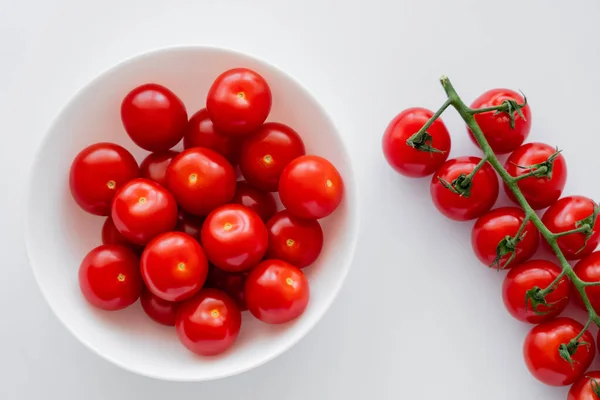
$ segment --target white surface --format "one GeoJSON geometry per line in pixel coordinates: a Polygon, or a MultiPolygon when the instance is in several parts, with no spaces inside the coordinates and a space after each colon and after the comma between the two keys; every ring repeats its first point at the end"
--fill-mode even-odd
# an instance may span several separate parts
{"type": "MultiPolygon", "coordinates": [[[[1,165],[3,173],[2,222],[3,285],[0,294],[2,325],[0,332],[0,399],[64,399],[111,400],[183,398],[291,400],[318,399],[510,399],[565,399],[566,389],[544,387],[529,375],[522,360],[521,344],[528,327],[511,319],[503,308],[500,296],[501,276],[480,266],[469,248],[470,223],[458,224],[437,216],[429,199],[427,182],[400,178],[386,165],[380,149],[381,134],[390,119],[404,107],[419,105],[435,108],[445,99],[437,77],[447,73],[464,99],[472,99],[488,88],[500,86],[523,89],[530,101],[534,118],[531,139],[561,145],[570,168],[566,194],[580,193],[599,198],[596,111],[600,105],[599,1],[595,0],[566,1],[398,0],[310,0],[296,1],[264,0],[158,1],[0,0],[0,77],[1,165]],[[129,55],[167,44],[216,43],[253,53],[272,62],[298,78],[319,98],[344,134],[352,156],[362,192],[362,230],[355,263],[335,304],[312,332],[293,349],[264,366],[233,378],[198,384],[163,383],[125,372],[88,351],[61,325],[42,299],[26,261],[22,237],[22,196],[33,150],[61,107],[80,88],[100,72],[129,55]]],[[[452,156],[476,152],[455,112],[444,117],[454,136],[452,156]]]]}
{"type": "Polygon", "coordinates": [[[337,295],[348,272],[356,246],[359,220],[355,179],[345,145],[326,112],[306,90],[283,72],[261,61],[239,53],[212,47],[188,46],[168,48],[134,57],[102,74],[76,95],[60,113],[44,139],[34,163],[27,200],[25,237],[30,263],[42,291],[50,306],[70,331],[93,351],[122,367],[145,376],[176,381],[201,381],[230,376],[262,364],[285,351],[308,333],[322,317],[337,295]],[[277,326],[266,325],[245,312],[241,331],[233,349],[216,357],[197,357],[182,346],[173,329],[162,326],[147,318],[138,303],[120,312],[105,312],[96,310],[85,301],[79,290],[77,270],[81,261],[90,250],[101,244],[101,226],[105,219],[90,215],[77,206],[70,193],[68,179],[71,162],[83,148],[98,142],[109,141],[125,147],[141,162],[148,153],[138,148],[124,131],[120,116],[121,102],[128,92],[139,85],[151,82],[162,84],[175,92],[187,107],[189,116],[204,107],[209,87],[222,72],[235,67],[246,67],[258,72],[269,84],[274,101],[267,121],[277,121],[291,126],[302,136],[307,153],[325,157],[335,165],[344,179],[345,195],[335,213],[320,221],[325,239],[322,251],[315,263],[305,270],[310,286],[310,301],[302,316],[290,323],[277,326]],[[45,178],[41,181],[36,171],[45,171],[45,178]],[[41,203],[39,193],[46,193],[41,203]]]}

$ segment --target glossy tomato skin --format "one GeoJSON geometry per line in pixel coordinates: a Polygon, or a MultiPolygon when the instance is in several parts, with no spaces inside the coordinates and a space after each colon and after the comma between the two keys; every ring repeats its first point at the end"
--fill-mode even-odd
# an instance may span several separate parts
{"type": "Polygon", "coordinates": [[[258,264],[266,252],[268,244],[268,235],[264,224],[258,214],[246,207],[236,204],[230,204],[218,208],[208,215],[202,228],[201,239],[204,249],[210,262],[216,266],[228,272],[240,272],[248,269],[258,264]]]}
{"type": "Polygon", "coordinates": [[[135,252],[136,254],[141,255],[142,249],[143,251],[143,246],[135,244],[131,242],[120,233],[114,224],[111,217],[109,215],[103,224],[101,231],[101,236],[102,244],[119,244],[129,248],[135,252]]]}
{"type": "Polygon", "coordinates": [[[451,141],[449,133],[443,121],[439,118],[426,130],[432,137],[430,146],[440,151],[438,152],[431,152],[418,150],[407,144],[407,140],[413,135],[418,132],[433,115],[433,111],[423,108],[416,107],[404,110],[389,123],[383,135],[382,146],[384,155],[389,165],[402,175],[410,177],[423,177],[431,175],[446,161],[451,149],[451,141]]]}
{"type": "Polygon", "coordinates": [[[139,176],[139,167],[134,157],[124,148],[114,143],[100,142],[89,146],[80,151],[73,161],[70,168],[69,184],[71,193],[75,201],[83,210],[95,215],[106,216],[110,214],[111,201],[116,193],[123,185],[139,176]]]}
{"type": "MultiPolygon", "coordinates": [[[[576,228],[576,223],[587,218],[593,213],[595,204],[591,199],[583,196],[568,196],[560,199],[547,209],[543,215],[542,221],[547,228],[553,233],[565,232],[576,228]]],[[[585,245],[585,235],[581,233],[570,234],[557,238],[557,244],[568,260],[580,259],[592,253],[595,249],[600,241],[600,219],[597,219],[594,225],[592,234],[585,245]]],[[[550,249],[546,241],[543,241],[545,246],[550,249]]]]}
{"type": "Polygon", "coordinates": [[[589,367],[595,356],[596,346],[592,335],[588,330],[584,333],[580,340],[590,345],[580,345],[572,356],[573,362],[572,366],[559,355],[559,344],[566,344],[580,333],[583,328],[582,324],[570,318],[564,317],[559,317],[533,327],[526,337],[523,346],[523,350],[526,366],[534,377],[541,382],[551,386],[566,386],[578,379],[589,367]]]}
{"type": "Polygon", "coordinates": [[[232,298],[236,303],[241,311],[244,311],[248,309],[245,301],[245,292],[244,294],[245,282],[249,272],[245,271],[237,273],[228,272],[214,266],[210,266],[208,276],[205,286],[206,287],[218,289],[224,292],[232,298]]]}
{"type": "MultiPolygon", "coordinates": [[[[474,225],[472,230],[471,239],[472,247],[477,257],[484,265],[492,266],[497,256],[497,247],[502,240],[507,237],[515,237],[525,218],[525,214],[522,209],[515,207],[501,207],[490,211],[479,218],[474,225]]],[[[530,258],[535,252],[539,245],[539,233],[533,222],[528,221],[522,235],[522,240],[517,243],[516,248],[515,257],[507,266],[506,263],[512,254],[507,254],[500,258],[498,265],[493,266],[497,268],[511,268],[530,258]]]]}
{"type": "Polygon", "coordinates": [[[592,383],[592,379],[600,383],[600,371],[588,371],[573,384],[570,389],[568,393],[567,400],[596,400],[600,399],[600,394],[597,387],[595,389],[592,383]]]}
{"type": "Polygon", "coordinates": [[[216,78],[209,90],[206,101],[206,106],[208,113],[216,128],[224,134],[235,136],[244,136],[254,132],[262,125],[268,116],[271,109],[272,97],[271,91],[265,79],[254,71],[246,68],[234,68],[224,72],[216,78]]]}
{"type": "Polygon", "coordinates": [[[243,205],[255,211],[261,218],[265,222],[269,220],[277,211],[277,205],[275,199],[271,193],[256,188],[243,181],[238,181],[237,184],[235,193],[231,203],[243,205]]]}
{"type": "Polygon", "coordinates": [[[183,232],[191,236],[195,239],[201,244],[201,231],[204,220],[204,218],[193,215],[186,212],[182,210],[179,210],[177,224],[175,230],[181,232],[183,232]]]}
{"type": "Polygon", "coordinates": [[[222,155],[234,166],[238,164],[241,142],[234,137],[220,133],[215,128],[208,114],[207,110],[204,108],[194,114],[190,119],[187,125],[183,141],[185,149],[197,147],[202,147],[211,149],[222,155]]]}
{"type": "Polygon", "coordinates": [[[157,153],[151,153],[144,159],[140,165],[141,177],[154,181],[164,187],[166,187],[166,174],[167,168],[171,162],[179,153],[179,152],[168,150],[168,151],[157,153]]]}
{"type": "Polygon", "coordinates": [[[261,126],[258,131],[245,140],[242,145],[240,159],[240,169],[245,179],[252,185],[263,190],[272,192],[277,191],[280,176],[284,168],[293,160],[305,154],[305,146],[299,134],[288,126],[280,123],[268,122],[261,126]]]}
{"type": "Polygon", "coordinates": [[[570,296],[570,287],[568,277],[563,277],[556,286],[554,290],[544,297],[547,303],[552,306],[538,305],[537,308],[538,313],[535,312],[530,301],[525,304],[526,292],[535,287],[542,289],[548,288],[561,273],[561,268],[552,262],[544,260],[530,260],[511,269],[504,279],[502,290],[503,300],[505,306],[508,312],[516,319],[520,321],[536,324],[553,319],[561,313],[568,304],[570,296]]]}
{"type": "Polygon", "coordinates": [[[278,259],[285,261],[300,268],[306,267],[315,262],[321,252],[323,245],[323,232],[319,222],[316,220],[310,220],[298,218],[292,215],[286,210],[282,210],[267,222],[267,230],[269,234],[267,258],[278,259]]]}
{"type": "Polygon", "coordinates": [[[231,201],[235,192],[236,184],[236,175],[233,167],[223,156],[212,150],[205,148],[191,148],[180,153],[171,163],[167,171],[167,187],[172,192],[181,208],[192,214],[200,216],[206,216],[214,209],[231,201]]]}
{"type": "MultiPolygon", "coordinates": [[[[517,184],[526,199],[532,208],[536,210],[548,207],[558,200],[561,195],[565,185],[567,176],[567,168],[565,159],[562,155],[558,155],[554,160],[552,167],[552,174],[550,178],[544,177],[529,177],[518,181],[517,184]]],[[[505,168],[510,175],[514,177],[518,177],[528,173],[528,169],[518,167],[528,167],[545,162],[550,156],[556,152],[557,149],[543,143],[527,143],[516,149],[508,158],[505,164],[505,168]]],[[[504,188],[508,196],[513,202],[517,203],[515,196],[505,183],[504,188]]]]}
{"type": "Polygon", "coordinates": [[[212,356],[220,354],[232,347],[237,339],[241,325],[241,313],[233,299],[223,292],[215,289],[203,289],[193,298],[182,303],[178,308],[176,315],[176,329],[179,339],[186,348],[192,352],[202,356],[212,356]]]}
{"type": "Polygon", "coordinates": [[[175,199],[166,189],[155,182],[143,178],[139,178],[131,181],[120,189],[113,201],[111,217],[119,232],[128,240],[136,244],[144,245],[159,234],[173,230],[176,226],[178,209],[175,199]]]}
{"type": "MultiPolygon", "coordinates": [[[[586,282],[600,282],[600,251],[596,251],[578,261],[574,268],[574,271],[580,279],[586,282]]],[[[600,286],[589,286],[584,289],[592,306],[596,312],[600,312],[600,286]]],[[[579,291],[574,288],[576,303],[580,308],[585,309],[579,291]]]]}
{"type": "Polygon", "coordinates": [[[181,232],[167,232],[156,237],[146,246],[141,259],[141,273],[147,288],[155,295],[164,300],[175,302],[182,301],[190,298],[200,290],[205,283],[208,271],[208,263],[204,251],[198,242],[190,236],[181,232]]]}
{"type": "Polygon", "coordinates": [[[80,265],[78,275],[80,288],[84,297],[89,303],[98,308],[109,311],[121,310],[135,303],[141,294],[143,284],[139,269],[139,258],[132,250],[124,246],[116,244],[101,245],[93,249],[85,256],[80,265]]]}
{"type": "Polygon", "coordinates": [[[311,155],[306,155],[297,158],[287,165],[281,175],[279,183],[279,193],[281,202],[290,213],[298,217],[308,219],[319,219],[328,216],[334,212],[340,204],[344,195],[344,185],[342,177],[334,165],[323,157],[311,155]]]}
{"type": "MultiPolygon", "coordinates": [[[[521,109],[524,118],[515,113],[515,126],[513,130],[510,125],[510,119],[508,113],[500,113],[495,116],[495,111],[480,113],[474,115],[475,120],[483,132],[485,137],[495,153],[500,154],[508,153],[514,150],[522,144],[528,136],[531,128],[531,111],[529,105],[527,105],[521,109]]],[[[510,89],[493,89],[484,93],[472,103],[471,108],[486,108],[500,105],[506,100],[515,100],[521,105],[524,100],[520,94],[510,89]]],[[[477,144],[475,139],[469,128],[469,133],[473,142],[477,144]]]]}
{"type": "Polygon", "coordinates": [[[159,152],[169,150],[182,139],[187,122],[187,111],[182,101],[169,89],[161,85],[153,83],[149,83],[137,87],[127,94],[121,105],[121,119],[127,133],[134,143],[146,150],[152,152],[159,152]]]}
{"type": "Polygon", "coordinates": [[[308,280],[300,269],[284,261],[268,259],[262,262],[253,269],[247,277],[245,289],[246,302],[251,313],[260,320],[269,324],[280,324],[288,322],[297,318],[304,312],[309,302],[310,292],[308,280]]]}
{"type": "Polygon", "coordinates": [[[430,188],[430,193],[434,204],[439,211],[445,216],[450,219],[458,221],[465,221],[475,219],[488,212],[497,200],[499,189],[499,183],[495,172],[491,166],[487,163],[473,176],[470,197],[461,196],[444,187],[439,178],[444,179],[446,182],[451,183],[462,174],[466,176],[472,172],[481,159],[477,157],[460,157],[446,161],[432,177],[430,188]]]}
{"type": "Polygon", "coordinates": [[[175,316],[178,303],[167,301],[155,295],[145,287],[140,297],[140,302],[144,311],[151,319],[160,324],[168,326],[175,326],[175,316]]]}

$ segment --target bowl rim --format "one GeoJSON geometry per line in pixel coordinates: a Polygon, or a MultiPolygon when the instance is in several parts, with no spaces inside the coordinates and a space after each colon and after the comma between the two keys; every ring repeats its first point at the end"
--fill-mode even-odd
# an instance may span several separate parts
{"type": "Polygon", "coordinates": [[[216,380],[233,376],[255,369],[284,354],[302,340],[322,319],[337,298],[353,264],[360,231],[360,203],[357,177],[348,147],[332,117],[312,93],[296,78],[273,63],[253,54],[230,47],[204,44],[177,44],[147,49],[128,56],[102,70],[76,90],[61,107],[46,128],[43,137],[38,143],[28,171],[23,201],[23,236],[28,264],[42,296],[56,318],[68,332],[94,354],[126,371],[152,379],[176,382],[199,382],[216,380]],[[347,267],[343,269],[339,278],[330,290],[331,294],[318,309],[311,321],[302,329],[294,332],[284,344],[267,355],[242,367],[233,367],[219,374],[199,377],[179,377],[174,375],[168,376],[150,373],[145,370],[133,367],[100,351],[85,338],[74,331],[72,327],[60,317],[46,290],[40,283],[37,269],[33,267],[32,256],[33,251],[29,236],[30,217],[28,212],[33,193],[36,166],[51,136],[49,132],[53,131],[66,110],[79,99],[87,88],[94,83],[126,65],[157,54],[181,51],[195,51],[197,50],[211,50],[243,56],[274,70],[294,83],[318,107],[340,141],[342,152],[347,159],[352,192],[348,193],[353,200],[350,225],[355,234],[350,238],[347,267]]]}

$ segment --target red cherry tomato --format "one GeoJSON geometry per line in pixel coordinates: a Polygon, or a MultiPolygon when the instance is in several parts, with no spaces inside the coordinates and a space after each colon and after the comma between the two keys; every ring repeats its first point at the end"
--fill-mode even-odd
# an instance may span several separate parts
{"type": "Polygon", "coordinates": [[[443,185],[440,178],[451,184],[460,176],[468,176],[475,168],[481,159],[477,157],[461,157],[449,160],[441,166],[437,172],[432,176],[430,191],[433,202],[437,209],[448,218],[459,221],[465,221],[477,218],[488,212],[497,200],[499,189],[498,177],[492,167],[486,163],[473,177],[469,196],[461,195],[454,193],[443,185]]]}
{"type": "Polygon", "coordinates": [[[160,324],[168,326],[175,326],[175,316],[177,307],[177,303],[164,300],[153,294],[149,289],[144,289],[140,297],[141,304],[144,311],[151,319],[160,324]]]}
{"type": "Polygon", "coordinates": [[[298,133],[286,125],[279,123],[270,122],[264,124],[258,131],[243,142],[240,159],[240,168],[243,175],[250,184],[260,189],[273,192],[278,190],[278,182],[283,169],[294,159],[305,154],[304,144],[298,133]]]}
{"type": "MultiPolygon", "coordinates": [[[[589,198],[582,196],[568,196],[560,199],[548,208],[542,217],[542,221],[547,228],[553,233],[560,233],[569,231],[577,228],[578,222],[585,220],[593,214],[595,203],[589,198]]],[[[557,243],[566,258],[570,260],[579,259],[591,254],[595,249],[600,241],[600,229],[598,218],[593,225],[593,232],[586,242],[586,235],[582,233],[575,233],[562,236],[557,239],[557,243]]],[[[546,241],[542,241],[547,248],[551,248],[546,241]]]]}
{"type": "Polygon", "coordinates": [[[543,260],[530,260],[511,269],[504,279],[502,291],[504,304],[509,313],[519,321],[537,324],[552,319],[561,314],[569,302],[570,292],[569,281],[567,277],[563,277],[549,294],[545,296],[546,305],[540,304],[535,307],[529,298],[525,301],[527,291],[536,287],[543,290],[550,286],[561,273],[561,268],[551,262],[543,260]]]}
{"type": "Polygon", "coordinates": [[[589,331],[585,332],[579,341],[589,344],[579,346],[571,357],[573,361],[572,365],[560,356],[559,349],[560,344],[567,344],[579,334],[583,328],[582,324],[570,318],[559,317],[535,326],[527,335],[524,342],[523,351],[526,365],[533,376],[541,382],[551,386],[564,386],[572,383],[585,373],[595,356],[595,346],[594,339],[589,331]]]}
{"type": "Polygon", "coordinates": [[[451,149],[451,141],[449,133],[443,121],[438,118],[426,131],[432,137],[427,143],[423,143],[419,148],[407,144],[407,140],[421,129],[429,119],[433,116],[433,112],[427,109],[414,107],[403,111],[392,120],[387,127],[383,136],[382,143],[383,152],[387,161],[398,173],[410,177],[424,177],[432,174],[446,161],[451,149]],[[425,151],[426,147],[432,151],[425,151]]]}
{"type": "Polygon", "coordinates": [[[520,235],[520,240],[514,241],[516,251],[514,259],[507,265],[509,259],[513,253],[509,252],[504,255],[494,264],[498,254],[498,246],[503,241],[507,244],[505,239],[515,238],[525,218],[525,214],[522,209],[515,207],[502,207],[490,211],[479,218],[474,225],[472,230],[471,239],[473,250],[480,261],[487,266],[493,266],[497,268],[511,268],[530,258],[534,254],[538,247],[539,243],[539,232],[532,222],[528,221],[523,231],[520,235]]]}
{"type": "Polygon", "coordinates": [[[149,83],[137,87],[127,94],[121,105],[121,118],[125,129],[130,138],[140,147],[151,152],[159,152],[168,150],[174,146],[182,139],[187,122],[187,112],[183,103],[172,91],[161,85],[149,83]]]}
{"type": "Polygon", "coordinates": [[[191,236],[195,239],[200,243],[201,239],[201,231],[204,220],[204,218],[202,217],[195,216],[184,211],[180,210],[178,214],[178,221],[175,230],[186,233],[191,236]]]}
{"type": "Polygon", "coordinates": [[[231,201],[235,192],[236,184],[236,175],[232,166],[223,156],[212,150],[205,148],[191,148],[180,153],[171,163],[167,171],[167,186],[173,194],[181,208],[194,215],[203,216],[207,215],[214,209],[231,201]]]}
{"type": "Polygon", "coordinates": [[[206,100],[206,107],[210,117],[217,129],[223,133],[234,136],[241,136],[249,134],[257,130],[264,122],[268,116],[271,109],[272,97],[270,89],[264,78],[254,71],[244,68],[236,68],[224,72],[218,76],[210,88],[206,100]]]}
{"type": "MultiPolygon", "coordinates": [[[[574,271],[579,278],[586,282],[600,282],[600,251],[595,251],[578,262],[574,267],[574,271]]],[[[596,312],[600,312],[600,286],[589,286],[584,289],[592,306],[596,312]]],[[[583,309],[585,309],[579,291],[574,288],[576,302],[575,303],[583,309]]]]}
{"type": "Polygon", "coordinates": [[[204,356],[211,356],[223,353],[233,345],[238,337],[241,325],[241,313],[233,299],[221,291],[214,289],[204,289],[191,299],[182,303],[179,307],[176,314],[176,329],[179,339],[186,348],[192,352],[204,356]]]}
{"type": "Polygon", "coordinates": [[[208,271],[208,263],[203,250],[199,243],[190,236],[181,232],[167,232],[156,237],[146,246],[141,259],[141,271],[145,284],[152,293],[164,300],[175,302],[190,298],[202,288],[206,279],[208,271]]]}
{"type": "Polygon", "coordinates": [[[112,219],[117,229],[125,238],[134,243],[144,245],[159,234],[173,230],[176,226],[178,209],[174,198],[165,188],[154,182],[143,178],[139,178],[131,181],[120,189],[114,199],[112,209],[112,219]]]}
{"type": "Polygon", "coordinates": [[[285,208],[292,214],[298,217],[308,219],[318,219],[323,218],[333,213],[341,203],[344,193],[344,184],[340,174],[333,164],[324,158],[312,155],[305,155],[297,158],[287,165],[281,175],[279,185],[280,199],[285,208]]]}
{"type": "Polygon", "coordinates": [[[216,131],[206,109],[201,109],[191,117],[188,123],[184,137],[184,148],[187,149],[197,147],[202,147],[211,149],[224,156],[232,165],[236,165],[239,160],[240,144],[235,137],[222,134],[216,131]]]}
{"type": "Polygon", "coordinates": [[[272,218],[268,222],[266,226],[269,233],[269,244],[267,252],[267,258],[275,259],[279,259],[301,268],[311,265],[318,257],[321,252],[323,245],[323,232],[318,221],[302,219],[293,216],[286,209],[278,213],[272,218]]]}
{"type": "Polygon", "coordinates": [[[271,324],[280,324],[288,322],[300,316],[305,310],[309,301],[310,293],[308,281],[300,269],[284,261],[278,260],[265,260],[255,267],[247,277],[245,289],[246,302],[251,313],[261,321],[271,324]]]}
{"type": "Polygon", "coordinates": [[[179,152],[169,150],[161,153],[151,153],[143,160],[140,166],[141,177],[154,181],[164,187],[166,187],[166,172],[167,168],[171,162],[179,153],[179,152]]]}
{"type": "Polygon", "coordinates": [[[277,210],[277,204],[272,194],[253,187],[244,181],[238,181],[237,184],[235,193],[231,203],[240,204],[249,208],[256,212],[261,218],[265,222],[275,214],[277,210]]]}
{"type": "Polygon", "coordinates": [[[84,210],[94,215],[109,216],[112,199],[116,192],[126,183],[139,176],[139,168],[135,159],[127,150],[116,144],[103,142],[91,145],[82,150],[74,159],[70,168],[69,184],[71,193],[76,203],[84,210]]]}
{"type": "Polygon", "coordinates": [[[246,279],[248,275],[248,271],[237,273],[227,272],[215,266],[210,266],[207,281],[204,287],[209,287],[221,290],[231,297],[236,303],[241,311],[247,310],[244,291],[246,279]]]}
{"type": "Polygon", "coordinates": [[[238,272],[246,270],[258,264],[266,252],[268,243],[268,235],[264,224],[257,213],[246,207],[236,204],[230,204],[218,208],[208,215],[203,226],[201,234],[201,240],[209,260],[216,266],[226,271],[233,272],[238,272]]]}
{"type": "MultiPolygon", "coordinates": [[[[475,114],[474,117],[483,132],[485,137],[494,151],[498,154],[508,153],[514,150],[522,144],[528,136],[531,126],[531,111],[528,104],[520,110],[523,114],[524,118],[515,113],[514,128],[511,128],[509,114],[507,113],[501,113],[497,114],[493,111],[475,114]]],[[[484,108],[498,106],[507,100],[514,100],[521,105],[524,100],[520,94],[514,91],[507,89],[493,89],[484,93],[473,102],[470,108],[484,108]]],[[[475,139],[469,128],[470,135],[473,142],[477,144],[475,139]]]]}
{"type": "Polygon", "coordinates": [[[118,230],[114,224],[110,216],[106,218],[106,219],[102,227],[101,234],[102,244],[119,244],[129,248],[135,252],[136,254],[140,254],[144,247],[131,242],[124,237],[118,230]]]}
{"type": "Polygon", "coordinates": [[[114,244],[110,245],[100,245],[89,252],[81,262],[78,275],[80,288],[85,299],[94,306],[101,309],[111,311],[123,309],[135,303],[140,295],[143,285],[139,270],[139,259],[133,251],[121,245],[114,244]]]}
{"type": "MultiPolygon", "coordinates": [[[[531,207],[537,210],[545,208],[553,204],[560,197],[566,183],[567,171],[566,163],[564,157],[559,154],[554,160],[552,164],[552,172],[551,177],[528,177],[518,181],[518,186],[531,207]]],[[[531,170],[521,167],[529,167],[542,164],[548,160],[556,151],[556,149],[543,143],[528,143],[519,147],[510,155],[505,164],[505,168],[510,175],[514,177],[518,177],[528,173],[531,170]]],[[[508,196],[513,202],[518,203],[510,189],[504,184],[505,190],[508,196]]]]}
{"type": "Polygon", "coordinates": [[[600,371],[588,371],[573,384],[568,393],[567,400],[596,400],[600,399],[600,386],[597,384],[600,384],[600,371]]]}

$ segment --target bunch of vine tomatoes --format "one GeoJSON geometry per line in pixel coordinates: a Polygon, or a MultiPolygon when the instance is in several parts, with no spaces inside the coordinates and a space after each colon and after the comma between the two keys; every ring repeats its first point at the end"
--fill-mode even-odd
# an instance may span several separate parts
{"type": "Polygon", "coordinates": [[[334,165],[323,157],[307,154],[301,136],[288,125],[266,121],[271,111],[272,93],[266,80],[254,70],[235,68],[224,72],[215,79],[206,97],[206,107],[189,117],[184,103],[170,89],[155,83],[143,84],[130,91],[121,102],[121,120],[126,133],[135,144],[150,153],[139,164],[130,152],[118,144],[106,142],[92,144],[79,152],[71,164],[69,179],[71,194],[78,206],[92,214],[106,217],[101,234],[102,244],[88,252],[79,267],[79,285],[84,298],[96,308],[112,311],[127,308],[139,300],[145,313],[159,324],[175,326],[178,337],[187,349],[200,355],[208,356],[222,353],[235,343],[241,327],[241,312],[248,309],[255,318],[269,324],[282,324],[299,317],[309,304],[309,283],[302,270],[316,261],[322,250],[324,237],[319,220],[332,214],[342,201],[344,190],[343,179],[334,165]],[[184,150],[180,152],[172,149],[182,141],[184,150]],[[244,179],[237,181],[237,166],[244,179]],[[278,210],[276,191],[283,209],[278,210]]]}
{"type": "MultiPolygon", "coordinates": [[[[520,189],[522,197],[540,217],[546,229],[557,236],[556,245],[567,260],[577,261],[573,271],[585,282],[600,282],[600,252],[595,251],[600,239],[600,227],[597,220],[598,205],[586,196],[562,196],[567,176],[567,166],[562,153],[552,146],[544,143],[525,143],[530,131],[532,119],[530,107],[520,94],[508,89],[493,89],[484,93],[471,104],[470,109],[494,108],[510,102],[509,112],[488,111],[472,114],[494,154],[509,154],[503,167],[513,179],[503,179],[503,189],[515,205],[494,208],[501,186],[497,171],[479,156],[466,156],[449,159],[451,137],[442,119],[438,117],[423,133],[416,135],[435,114],[425,108],[411,108],[403,111],[390,122],[383,136],[382,145],[386,160],[395,171],[407,177],[430,177],[430,197],[437,210],[447,218],[458,221],[474,221],[471,238],[474,255],[486,266],[509,270],[504,279],[502,297],[507,310],[516,320],[535,325],[524,340],[523,352],[526,365],[533,376],[543,383],[554,386],[573,385],[569,394],[569,400],[600,399],[600,370],[586,373],[596,353],[596,343],[586,326],[571,318],[559,317],[571,299],[584,309],[581,296],[556,262],[532,258],[541,244],[551,247],[540,235],[536,226],[527,216],[506,180],[520,189]],[[585,224],[591,228],[587,232],[576,231],[585,224]]],[[[600,313],[600,286],[586,286],[585,291],[594,310],[600,313]]],[[[479,145],[472,132],[468,129],[471,139],[479,145]]]]}

